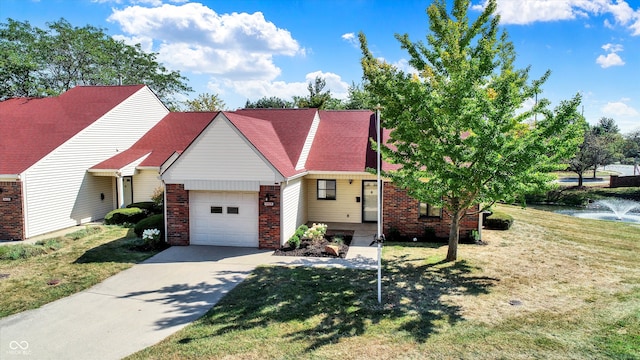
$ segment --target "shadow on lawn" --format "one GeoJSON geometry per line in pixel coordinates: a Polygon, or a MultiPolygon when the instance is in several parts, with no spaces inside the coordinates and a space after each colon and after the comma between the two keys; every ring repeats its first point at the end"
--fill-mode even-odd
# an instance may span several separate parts
{"type": "MultiPolygon", "coordinates": [[[[222,335],[231,332],[293,321],[316,324],[305,330],[283,335],[293,340],[310,341],[307,351],[335,342],[341,338],[363,335],[369,326],[385,321],[385,329],[391,332],[404,332],[419,342],[425,341],[445,323],[452,324],[462,320],[460,307],[445,301],[443,297],[459,295],[478,295],[488,292],[497,279],[474,275],[474,268],[465,262],[427,264],[398,256],[395,260],[383,262],[383,305],[378,305],[376,275],[372,271],[332,268],[307,268],[261,267],[256,269],[250,277],[231,292],[203,318],[202,326],[213,325],[214,329],[210,336],[222,335]]],[[[178,341],[183,344],[191,342],[193,338],[187,337],[178,341]]]]}
{"type": "Polygon", "coordinates": [[[132,235],[134,231],[130,231],[126,236],[97,246],[86,251],[73,262],[78,264],[87,263],[118,262],[121,263],[137,263],[146,259],[161,251],[160,249],[156,250],[136,250],[136,248],[142,245],[144,241],[132,235]]]}

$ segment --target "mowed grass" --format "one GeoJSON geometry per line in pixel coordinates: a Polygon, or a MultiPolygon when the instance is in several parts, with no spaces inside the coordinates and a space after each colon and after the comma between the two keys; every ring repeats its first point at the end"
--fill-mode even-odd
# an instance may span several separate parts
{"type": "Polygon", "coordinates": [[[30,309],[37,308],[45,304],[70,295],[88,288],[121,271],[157,253],[135,251],[130,248],[141,242],[130,229],[108,226],[98,228],[99,232],[94,229],[80,230],[66,236],[44,240],[41,245],[3,245],[1,250],[5,253],[28,254],[15,260],[8,259],[0,260],[0,318],[30,309]]]}
{"type": "Polygon", "coordinates": [[[445,263],[446,247],[438,244],[386,244],[383,253],[383,305],[377,303],[376,272],[345,269],[260,267],[244,282],[236,287],[202,318],[156,345],[131,356],[131,359],[517,359],[640,359],[640,227],[636,225],[580,219],[529,209],[498,205],[499,210],[509,213],[517,220],[510,231],[484,231],[483,236],[488,245],[460,245],[458,263],[445,263]]]}

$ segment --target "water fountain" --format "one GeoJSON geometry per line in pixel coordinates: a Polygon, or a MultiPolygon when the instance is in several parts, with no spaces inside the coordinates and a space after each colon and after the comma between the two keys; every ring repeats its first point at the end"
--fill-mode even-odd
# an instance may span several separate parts
{"type": "Polygon", "coordinates": [[[584,218],[602,220],[621,221],[625,222],[640,223],[640,212],[634,212],[636,209],[640,211],[640,202],[622,199],[607,199],[605,200],[599,200],[592,203],[585,210],[579,210],[563,211],[563,213],[577,217],[584,218]]]}

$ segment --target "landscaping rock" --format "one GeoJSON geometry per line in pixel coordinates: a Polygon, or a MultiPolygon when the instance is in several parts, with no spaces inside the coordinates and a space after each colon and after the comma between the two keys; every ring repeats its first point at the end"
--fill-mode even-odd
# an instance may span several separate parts
{"type": "Polygon", "coordinates": [[[338,257],[339,255],[340,247],[335,245],[326,245],[325,248],[325,252],[331,255],[338,257]]]}

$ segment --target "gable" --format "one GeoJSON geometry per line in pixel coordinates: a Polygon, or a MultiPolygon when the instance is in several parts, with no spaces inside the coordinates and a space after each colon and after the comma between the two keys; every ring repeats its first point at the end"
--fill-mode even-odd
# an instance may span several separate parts
{"type": "Polygon", "coordinates": [[[166,170],[162,175],[162,179],[167,183],[175,183],[217,181],[243,181],[270,184],[281,181],[283,177],[231,122],[222,112],[213,120],[193,142],[166,170]]]}
{"type": "Polygon", "coordinates": [[[17,98],[0,102],[0,153],[4,155],[0,164],[0,174],[20,174],[48,154],[83,130],[144,87],[142,84],[133,86],[80,86],[72,89],[56,97],[44,98],[17,98]]]}

